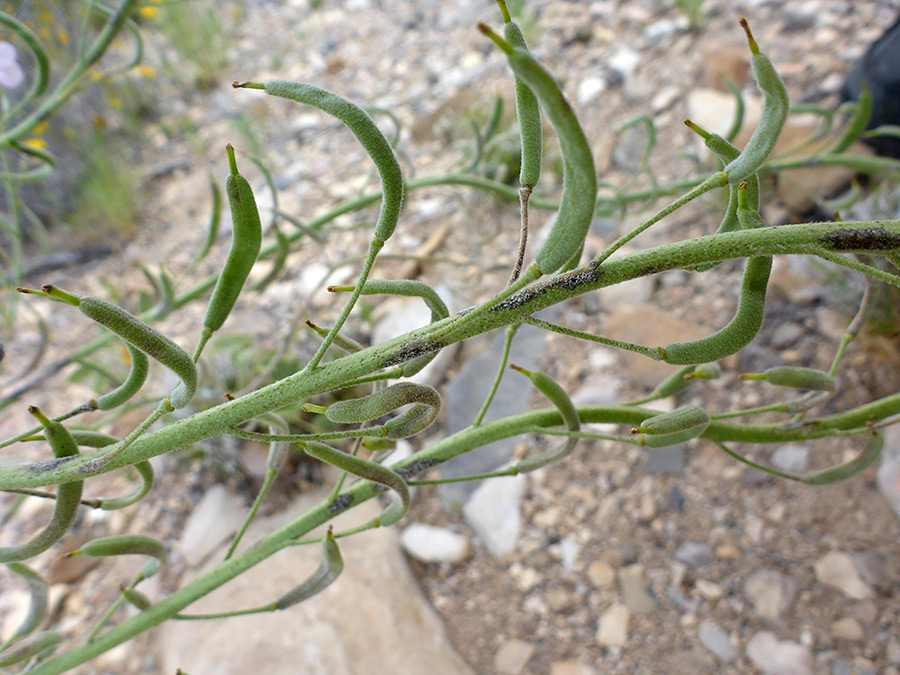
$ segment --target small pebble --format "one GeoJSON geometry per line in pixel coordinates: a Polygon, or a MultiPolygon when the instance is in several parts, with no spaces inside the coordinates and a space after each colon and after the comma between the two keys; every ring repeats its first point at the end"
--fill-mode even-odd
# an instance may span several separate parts
{"type": "Polygon", "coordinates": [[[499,649],[495,656],[494,663],[495,672],[507,675],[517,675],[522,672],[534,652],[536,648],[534,644],[513,638],[506,641],[499,649]]]}
{"type": "Polygon", "coordinates": [[[862,625],[855,619],[851,617],[845,617],[833,622],[831,626],[831,633],[835,638],[856,641],[862,640],[865,634],[862,625]]]}
{"type": "Polygon", "coordinates": [[[623,601],[630,612],[634,614],[650,613],[656,609],[656,603],[653,597],[648,593],[643,576],[643,565],[632,565],[619,570],[618,577],[623,601]]]}
{"type": "Polygon", "coordinates": [[[813,675],[813,656],[809,650],[797,643],[787,640],[779,641],[775,635],[768,631],[761,631],[754,634],[749,641],[746,648],[747,655],[752,662],[768,675],[813,675]]]}
{"type": "Polygon", "coordinates": [[[441,562],[459,562],[465,559],[469,553],[469,540],[466,536],[441,527],[436,527],[422,523],[413,523],[404,529],[400,537],[401,546],[409,555],[418,560],[426,563],[441,562]]]}
{"type": "Polygon", "coordinates": [[[698,638],[705,647],[720,659],[727,662],[733,660],[737,655],[737,649],[732,642],[731,637],[728,632],[712,621],[707,618],[699,622],[698,631],[698,638]]]}
{"type": "Polygon", "coordinates": [[[839,590],[849,597],[856,599],[867,599],[875,596],[872,588],[862,579],[852,558],[848,554],[838,551],[832,551],[825,555],[814,564],[815,577],[822,583],[831,586],[839,590]]]}
{"type": "Polygon", "coordinates": [[[761,617],[772,621],[776,620],[792,606],[798,590],[797,583],[793,578],[774,570],[760,570],[753,573],[745,582],[743,590],[746,598],[753,604],[755,612],[761,617]]]}
{"type": "Polygon", "coordinates": [[[595,560],[588,566],[587,573],[589,579],[593,586],[597,588],[607,588],[613,585],[616,577],[616,573],[615,569],[605,562],[600,560],[595,560]]]}
{"type": "Polygon", "coordinates": [[[711,550],[708,544],[701,542],[685,542],[678,547],[675,553],[675,559],[692,567],[700,567],[712,563],[715,559],[711,550]]]}
{"type": "Polygon", "coordinates": [[[806,470],[808,463],[809,450],[805,446],[797,444],[790,443],[781,446],[774,451],[771,456],[771,461],[774,466],[780,470],[787,473],[800,473],[806,470]]]}
{"type": "Polygon", "coordinates": [[[597,636],[598,643],[602,646],[623,646],[627,643],[628,630],[628,626],[630,615],[628,608],[621,604],[614,604],[607,609],[600,617],[598,625],[597,636]]]}

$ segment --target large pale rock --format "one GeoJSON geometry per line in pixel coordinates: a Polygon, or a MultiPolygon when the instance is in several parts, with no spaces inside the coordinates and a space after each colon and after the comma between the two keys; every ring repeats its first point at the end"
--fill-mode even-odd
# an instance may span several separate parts
{"type": "MultiPolygon", "coordinates": [[[[179,667],[186,672],[219,675],[262,673],[269,675],[361,675],[375,672],[400,673],[468,674],[472,672],[445,637],[443,626],[420,592],[399,549],[395,529],[377,529],[339,540],[346,568],[336,582],[314,598],[283,611],[227,619],[211,624],[204,622],[169,622],[160,628],[155,641],[163,671],[173,673],[179,667]]],[[[319,545],[287,548],[191,606],[189,612],[216,612],[256,606],[275,599],[298,584],[319,565],[322,553],[319,545]]],[[[258,520],[244,539],[250,543],[290,521],[324,495],[304,496],[280,515],[258,520]]],[[[372,518],[382,508],[373,500],[336,519],[335,530],[344,529],[372,518]]],[[[218,562],[221,550],[214,554],[218,562]]]]}

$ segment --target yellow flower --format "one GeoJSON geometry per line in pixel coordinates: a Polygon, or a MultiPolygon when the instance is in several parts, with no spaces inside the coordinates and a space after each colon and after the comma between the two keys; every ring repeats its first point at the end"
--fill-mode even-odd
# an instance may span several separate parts
{"type": "Polygon", "coordinates": [[[159,12],[158,8],[153,6],[145,6],[138,7],[138,13],[143,17],[148,19],[152,19],[157,17],[159,12]]]}
{"type": "Polygon", "coordinates": [[[64,46],[69,44],[71,40],[69,33],[63,28],[59,28],[56,33],[59,43],[64,46]]]}
{"type": "Polygon", "coordinates": [[[107,92],[107,98],[109,103],[112,108],[117,109],[123,109],[123,102],[121,98],[116,94],[112,92],[107,92]]]}
{"type": "Polygon", "coordinates": [[[33,129],[33,133],[37,135],[43,135],[47,131],[49,127],[49,123],[47,120],[43,120],[36,125],[33,129]]]}
{"type": "Polygon", "coordinates": [[[37,150],[42,150],[46,149],[47,143],[44,138],[36,137],[32,137],[34,138],[25,139],[22,143],[27,146],[37,150]]]}
{"type": "Polygon", "coordinates": [[[140,76],[147,78],[152,78],[156,76],[157,72],[153,66],[147,65],[139,65],[136,70],[140,76]]]}

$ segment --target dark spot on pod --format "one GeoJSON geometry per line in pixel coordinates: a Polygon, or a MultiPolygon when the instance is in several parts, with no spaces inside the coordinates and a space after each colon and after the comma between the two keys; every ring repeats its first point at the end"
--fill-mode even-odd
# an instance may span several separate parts
{"type": "Polygon", "coordinates": [[[349,494],[342,494],[337,497],[328,507],[329,512],[335,513],[344,510],[353,503],[354,499],[353,495],[349,494]]]}
{"type": "Polygon", "coordinates": [[[403,363],[417,357],[438,352],[444,345],[435,341],[421,340],[413,340],[404,345],[399,352],[389,357],[382,363],[382,367],[389,367],[403,363]]]}
{"type": "Polygon", "coordinates": [[[900,235],[888,232],[880,228],[863,228],[859,229],[836,229],[824,235],[821,240],[833,250],[890,250],[900,248],[900,235]]]}
{"type": "Polygon", "coordinates": [[[442,463],[440,460],[429,458],[422,458],[414,461],[396,470],[396,473],[400,475],[405,481],[430,468],[442,463]]]}
{"type": "Polygon", "coordinates": [[[48,471],[53,469],[73,459],[76,456],[69,456],[65,457],[61,457],[34,463],[28,467],[31,471],[38,473],[48,471]]]}

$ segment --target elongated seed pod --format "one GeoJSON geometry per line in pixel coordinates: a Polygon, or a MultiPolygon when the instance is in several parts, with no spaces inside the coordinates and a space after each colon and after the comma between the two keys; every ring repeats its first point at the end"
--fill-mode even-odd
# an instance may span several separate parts
{"type": "MultiPolygon", "coordinates": [[[[450,312],[445,303],[431,286],[420,281],[403,279],[395,280],[382,280],[368,280],[361,291],[361,295],[395,295],[407,297],[421,297],[431,312],[431,321],[435,322],[448,317],[450,312]]],[[[327,289],[331,292],[351,292],[355,286],[341,286],[331,286],[327,289]]]]}
{"type": "Polygon", "coordinates": [[[30,602],[28,612],[12,636],[12,640],[29,634],[36,630],[47,616],[48,608],[48,584],[42,577],[29,567],[21,563],[13,562],[6,565],[9,570],[23,579],[28,586],[30,597],[30,602]]]}
{"type": "Polygon", "coordinates": [[[112,391],[95,399],[99,410],[110,410],[123,404],[138,392],[145,382],[149,368],[147,356],[133,345],[126,343],[131,359],[131,367],[128,378],[118,387],[112,391]]]}
{"type": "Polygon", "coordinates": [[[0,654],[0,667],[6,667],[52,651],[63,639],[62,635],[53,631],[44,631],[27,637],[15,643],[0,654]]]}
{"type": "Polygon", "coordinates": [[[68,292],[51,285],[43,285],[40,292],[22,288],[16,289],[21,292],[42,294],[51,299],[76,306],[84,315],[102,325],[121,338],[171,370],[180,378],[181,382],[168,398],[172,406],[176,409],[186,406],[193,397],[196,390],[198,376],[195,364],[190,355],[171,340],[124,309],[106,300],[88,295],[81,295],[68,292]]]}
{"type": "Polygon", "coordinates": [[[332,92],[305,83],[282,80],[269,80],[263,85],[267,94],[292,100],[314,106],[335,117],[345,124],[360,142],[375,164],[381,178],[383,194],[381,209],[375,225],[375,237],[384,242],[393,234],[402,207],[404,194],[404,183],[400,166],[389,142],[364,110],[348,100],[332,92]]]}
{"type": "Polygon", "coordinates": [[[320,565],[312,575],[298,586],[280,597],[275,603],[276,609],[284,609],[310,598],[322,591],[334,582],[343,571],[344,563],[337,543],[330,527],[322,542],[323,546],[323,559],[320,565]]]}
{"type": "Polygon", "coordinates": [[[723,168],[731,183],[738,183],[747,179],[756,172],[770,154],[780,133],[788,113],[789,102],[786,90],[782,81],[769,59],[760,50],[752,35],[746,20],[741,18],[741,25],[746,32],[750,49],[752,53],[751,62],[755,78],[764,95],[764,102],[760,121],[740,155],[723,168]]]}
{"type": "Polygon", "coordinates": [[[690,386],[691,382],[688,376],[694,372],[696,366],[688,365],[671,374],[658,384],[654,389],[646,398],[651,399],[666,398],[682,391],[690,386]]]}
{"type": "Polygon", "coordinates": [[[144,578],[148,578],[156,573],[167,560],[168,550],[164,543],[156,539],[142,535],[127,534],[105,537],[90,541],[80,548],[69,553],[69,557],[83,554],[93,557],[105,557],[123,555],[145,555],[151,558],[141,571],[144,578]]]}
{"type": "MultiPolygon", "coordinates": [[[[542,152],[542,125],[538,100],[526,83],[516,74],[514,82],[517,119],[519,127],[521,150],[521,159],[519,179],[522,186],[532,188],[536,186],[540,176],[542,152]]],[[[508,17],[508,12],[504,12],[504,24],[503,35],[506,41],[515,48],[527,50],[527,45],[520,27],[508,17]]],[[[503,10],[504,0],[498,0],[503,10]]]]}
{"type": "MultiPolygon", "coordinates": [[[[75,518],[82,494],[83,480],[61,484],[58,488],[53,514],[50,521],[45,528],[25,544],[0,548],[0,562],[5,563],[22,561],[31,558],[48,549],[63,537],[75,518]]],[[[44,434],[57,460],[78,455],[78,446],[71,434],[61,423],[51,421],[37,408],[32,406],[29,410],[44,427],[44,434]]]]}
{"type": "Polygon", "coordinates": [[[536,265],[541,274],[549,274],[558,270],[571,260],[581,249],[593,215],[597,188],[595,167],[589,144],[573,110],[550,73],[525,50],[514,47],[483,24],[479,24],[479,30],[489,37],[505,54],[514,74],[522,80],[538,99],[557,136],[563,158],[563,190],[554,225],[546,241],[536,255],[536,265]]]}
{"type": "Polygon", "coordinates": [[[226,192],[231,212],[233,225],[232,244],[209,303],[204,320],[204,327],[211,332],[217,331],[223,324],[230,313],[258,256],[261,244],[261,223],[255,199],[250,184],[238,171],[233,147],[229,144],[226,148],[231,172],[226,180],[226,192]]]}
{"type": "Polygon", "coordinates": [[[737,309],[731,321],[716,333],[693,341],[670,343],[663,348],[665,362],[678,365],[702,363],[721,359],[740,350],[750,342],[759,331],[763,320],[767,287],[772,265],[771,256],[756,256],[748,260],[742,282],[737,309]]]}
{"type": "Polygon", "coordinates": [[[812,485],[823,485],[847,479],[860,473],[873,464],[879,457],[884,445],[884,435],[874,430],[870,435],[864,448],[858,456],[849,462],[807,475],[803,482],[812,485]]]}
{"type": "Polygon", "coordinates": [[[695,405],[685,405],[668,412],[650,417],[642,421],[639,426],[633,428],[631,433],[642,433],[654,435],[670,434],[700,427],[704,430],[710,423],[710,416],[705,410],[695,405]]]}
{"type": "Polygon", "coordinates": [[[801,367],[780,366],[768,369],[761,373],[745,373],[739,377],[744,380],[763,380],[775,385],[810,390],[832,392],[836,390],[836,381],[832,376],[825,372],[817,369],[801,367]]]}
{"type": "MultiPolygon", "coordinates": [[[[154,481],[154,471],[150,461],[140,461],[131,466],[138,471],[141,481],[141,485],[137,487],[131,492],[119,497],[105,498],[100,499],[99,508],[105,510],[117,510],[131,505],[141,500],[152,488],[154,481]]],[[[72,429],[70,432],[78,445],[95,448],[102,448],[121,441],[118,437],[92,430],[72,429]]]]}
{"type": "Polygon", "coordinates": [[[740,182],[738,186],[737,194],[738,198],[738,203],[737,216],[742,229],[754,229],[766,227],[766,225],[758,210],[750,205],[747,196],[747,182],[740,182]]]}
{"type": "Polygon", "coordinates": [[[140,591],[130,588],[124,587],[119,589],[124,598],[134,607],[142,611],[150,607],[153,603],[147,595],[140,591]]]}
{"type": "MultiPolygon", "coordinates": [[[[511,363],[510,368],[526,375],[538,391],[542,394],[556,407],[569,431],[578,431],[580,427],[580,420],[577,410],[567,393],[557,382],[544,372],[538,371],[529,371],[511,363]]],[[[531,472],[568,455],[573,451],[577,442],[577,437],[568,437],[563,443],[551,450],[521,461],[516,464],[518,472],[523,473],[531,472]]]]}
{"type": "Polygon", "coordinates": [[[383,485],[395,491],[399,496],[399,500],[393,502],[377,517],[373,521],[373,525],[387,527],[397,522],[408,510],[410,498],[408,486],[402,477],[392,470],[379,464],[337,450],[323,443],[313,441],[304,443],[304,450],[310,455],[354,475],[383,485]]]}
{"type": "Polygon", "coordinates": [[[439,393],[430,386],[408,382],[400,382],[382,390],[361,398],[339,401],[326,408],[325,415],[330,421],[338,423],[357,423],[377,418],[407,404],[413,404],[410,409],[386,423],[385,428],[390,438],[407,437],[424,429],[432,423],[440,411],[441,401],[439,393]]]}
{"type": "Polygon", "coordinates": [[[853,115],[844,127],[841,135],[835,143],[833,147],[828,150],[828,154],[837,154],[845,151],[865,131],[872,113],[872,97],[866,82],[863,80],[860,92],[853,115]]]}

